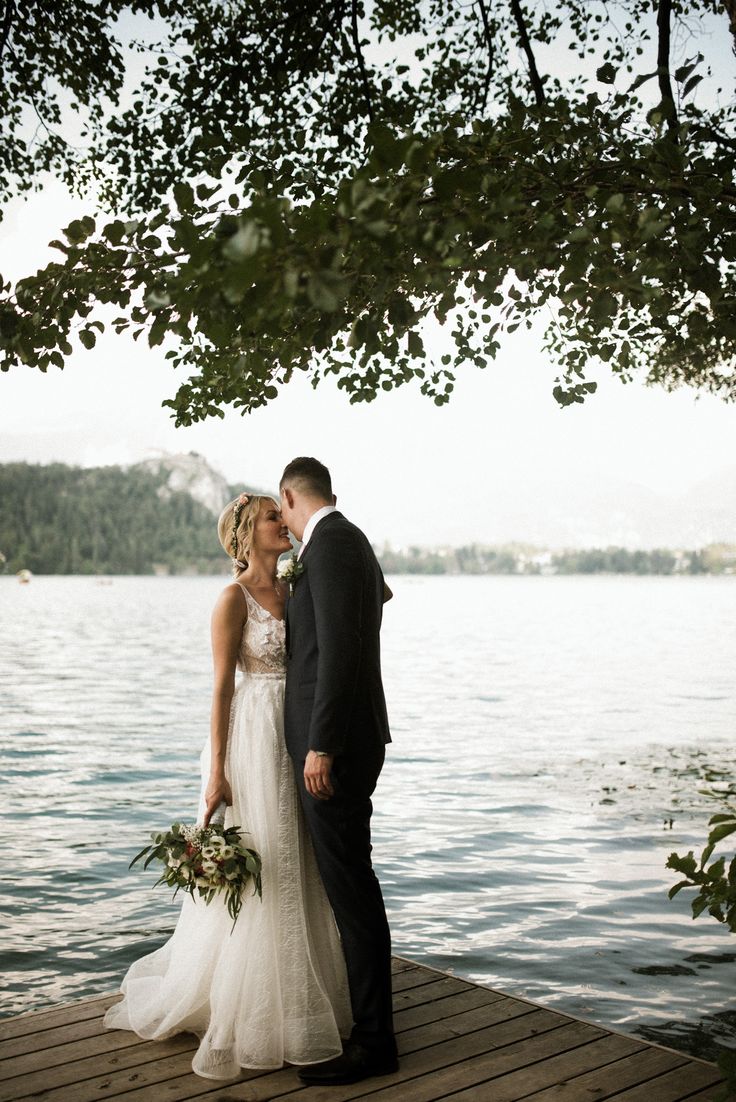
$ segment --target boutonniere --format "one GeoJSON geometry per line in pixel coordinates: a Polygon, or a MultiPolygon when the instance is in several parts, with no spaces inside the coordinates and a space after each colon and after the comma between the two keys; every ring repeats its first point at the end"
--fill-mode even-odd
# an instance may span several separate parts
{"type": "Polygon", "coordinates": [[[289,595],[293,596],[295,580],[304,572],[304,563],[298,560],[297,553],[293,552],[287,559],[282,559],[277,566],[277,576],[279,580],[288,582],[289,588],[289,595]]]}

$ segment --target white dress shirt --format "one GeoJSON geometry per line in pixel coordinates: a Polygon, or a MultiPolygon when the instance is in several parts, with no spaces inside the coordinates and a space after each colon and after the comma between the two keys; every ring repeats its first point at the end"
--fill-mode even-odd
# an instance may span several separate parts
{"type": "Polygon", "coordinates": [[[303,534],[301,547],[299,551],[298,558],[300,558],[318,523],[326,516],[336,511],[336,505],[325,505],[316,511],[309,519],[305,527],[303,534]]]}

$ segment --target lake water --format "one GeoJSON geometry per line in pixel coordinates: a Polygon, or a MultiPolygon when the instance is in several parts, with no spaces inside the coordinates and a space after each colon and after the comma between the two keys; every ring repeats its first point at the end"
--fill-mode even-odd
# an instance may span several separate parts
{"type": "MultiPolygon", "coordinates": [[[[686,893],[669,903],[666,890],[677,877],[664,867],[669,852],[703,846],[708,816],[718,810],[700,791],[714,768],[734,776],[736,715],[736,579],[711,577],[398,577],[384,618],[384,669],[394,739],[375,800],[375,858],[389,910],[395,952],[606,1025],[710,1057],[717,1043],[736,1044],[736,938],[708,917],[692,922],[686,893]]],[[[179,910],[148,873],[126,867],[152,828],[194,817],[198,792],[197,757],[207,735],[210,685],[209,613],[225,579],[36,577],[28,586],[0,577],[0,743],[4,864],[2,964],[5,1014],[112,990],[132,960],[164,942],[179,910]]]]}

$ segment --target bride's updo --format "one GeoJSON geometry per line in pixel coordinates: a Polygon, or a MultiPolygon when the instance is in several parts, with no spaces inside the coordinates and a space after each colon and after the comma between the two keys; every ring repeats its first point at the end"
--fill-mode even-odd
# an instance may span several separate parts
{"type": "Polygon", "coordinates": [[[224,508],[218,520],[218,537],[223,548],[230,557],[233,565],[233,576],[237,578],[247,567],[252,546],[255,523],[259,513],[261,502],[268,499],[260,495],[242,493],[224,508]]]}

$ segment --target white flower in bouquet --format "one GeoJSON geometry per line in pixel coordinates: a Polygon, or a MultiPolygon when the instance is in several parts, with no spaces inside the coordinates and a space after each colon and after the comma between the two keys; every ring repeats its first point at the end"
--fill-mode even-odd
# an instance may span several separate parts
{"type": "Polygon", "coordinates": [[[208,827],[190,826],[174,823],[168,832],[152,832],[152,842],[133,858],[130,867],[146,854],[145,868],[154,860],[159,860],[165,868],[155,885],[165,883],[176,891],[182,889],[196,898],[198,894],[208,905],[219,893],[224,893],[228,912],[235,923],[242,905],[244,889],[249,882],[253,882],[254,894],[262,895],[261,870],[261,859],[256,850],[245,847],[238,826],[225,828],[219,823],[208,827]]]}

